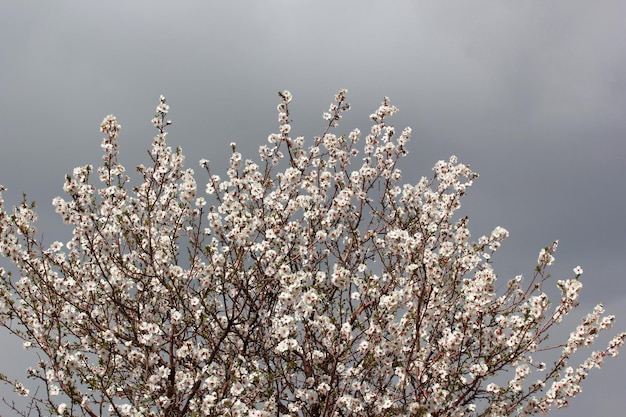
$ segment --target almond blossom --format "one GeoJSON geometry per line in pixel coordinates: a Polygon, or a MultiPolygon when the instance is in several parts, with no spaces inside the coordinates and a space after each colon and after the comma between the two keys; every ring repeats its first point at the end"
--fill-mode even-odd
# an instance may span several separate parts
{"type": "Polygon", "coordinates": [[[578,306],[583,270],[577,265],[572,276],[555,281],[561,297],[550,301],[548,267],[553,263],[557,242],[540,250],[535,272],[527,279],[520,275],[500,283],[491,258],[510,234],[501,226],[472,241],[467,217],[458,216],[462,198],[478,175],[454,156],[436,163],[431,176],[404,183],[397,162],[408,154],[411,129],[396,130],[389,121],[398,110],[387,97],[370,116],[373,125],[367,130],[338,131],[343,113],[349,109],[346,90],[340,90],[323,116],[325,129],[310,141],[292,134],[289,106],[294,97],[287,91],[279,92],[278,128],[259,149],[258,160],[248,159],[232,144],[227,173],[216,174],[210,160],[200,159],[200,174],[185,166],[182,149],[170,147],[167,132],[169,106],[161,95],[152,123],[157,129],[150,152],[150,163],[136,167],[142,179],[134,186],[118,161],[120,124],[109,114],[101,124],[103,165],[95,169],[89,165],[76,168],[62,186],[66,196],[52,200],[57,214],[74,230],[70,241],[44,244],[36,227],[35,206],[26,200],[12,209],[5,207],[0,188],[0,252],[13,266],[0,269],[0,323],[38,355],[39,361],[25,372],[30,381],[3,379],[32,403],[20,415],[133,416],[526,416],[565,406],[581,389],[581,381],[622,347],[626,333],[616,334],[607,347],[577,356],[613,325],[615,319],[598,304],[564,340],[547,342],[550,330],[578,306]],[[538,361],[550,352],[548,362],[538,361]]]}

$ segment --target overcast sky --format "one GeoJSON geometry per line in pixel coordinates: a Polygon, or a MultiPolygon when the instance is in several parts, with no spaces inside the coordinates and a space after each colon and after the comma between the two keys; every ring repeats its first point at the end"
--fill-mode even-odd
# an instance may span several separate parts
{"type": "MultiPolygon", "coordinates": [[[[167,97],[173,124],[168,137],[170,145],[182,147],[191,168],[203,157],[223,168],[233,140],[248,158],[276,127],[277,90],[288,89],[294,94],[292,133],[309,136],[321,133],[324,122],[321,117],[339,88],[347,88],[352,109],[342,122],[345,130],[369,128],[368,116],[386,95],[401,110],[393,122],[398,129],[411,125],[414,133],[404,165],[404,180],[413,182],[430,173],[435,162],[455,154],[480,174],[460,211],[469,216],[473,237],[488,233],[499,224],[512,234],[494,260],[501,279],[531,274],[540,248],[560,239],[554,278],[568,278],[574,266],[584,267],[582,310],[604,301],[607,312],[618,316],[616,330],[626,330],[626,47],[626,1],[445,1],[300,1],[294,0],[220,1],[4,1],[0,3],[0,183],[8,187],[7,204],[18,204],[24,191],[40,205],[40,228],[49,242],[66,232],[54,214],[49,200],[62,193],[64,175],[80,164],[100,164],[100,123],[105,115],[114,113],[121,124],[121,159],[129,171],[145,161],[154,131],[150,123],[160,93],[167,97]]],[[[570,409],[552,414],[561,417],[622,415],[626,402],[623,395],[626,354],[608,362],[602,371],[594,370],[570,409]]],[[[6,354],[23,354],[7,339],[2,348],[6,354]]],[[[0,360],[0,370],[13,366],[0,360]]]]}

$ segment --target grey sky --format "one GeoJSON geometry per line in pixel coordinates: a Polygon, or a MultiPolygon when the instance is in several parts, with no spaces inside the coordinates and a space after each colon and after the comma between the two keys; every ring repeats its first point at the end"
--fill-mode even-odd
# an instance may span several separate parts
{"type": "MultiPolygon", "coordinates": [[[[475,238],[501,224],[512,233],[495,260],[500,277],[531,273],[540,248],[560,239],[554,278],[566,277],[577,264],[584,267],[582,309],[590,309],[596,301],[603,301],[609,313],[618,315],[617,330],[626,330],[626,225],[626,53],[626,1],[319,1],[117,1],[97,2],[2,1],[0,11],[0,182],[9,188],[5,198],[10,205],[18,203],[24,191],[40,205],[40,228],[51,241],[64,231],[48,203],[60,193],[64,175],[78,165],[100,163],[100,122],[105,115],[114,113],[122,125],[121,157],[128,170],[145,161],[153,132],[150,122],[160,94],[166,95],[174,124],[168,137],[171,145],[182,147],[192,168],[204,156],[221,167],[233,140],[247,157],[254,157],[257,148],[276,127],[277,90],[288,89],[294,94],[292,132],[310,137],[321,132],[323,114],[338,88],[346,88],[353,108],[342,123],[344,130],[369,128],[368,116],[386,95],[401,111],[394,121],[396,127],[412,126],[414,134],[404,166],[406,182],[429,174],[433,163],[454,154],[481,174],[461,210],[468,215],[475,238]]],[[[626,355],[608,362],[604,371],[594,371],[570,409],[553,413],[560,417],[621,415],[624,407],[623,376],[626,371],[626,355]]]]}

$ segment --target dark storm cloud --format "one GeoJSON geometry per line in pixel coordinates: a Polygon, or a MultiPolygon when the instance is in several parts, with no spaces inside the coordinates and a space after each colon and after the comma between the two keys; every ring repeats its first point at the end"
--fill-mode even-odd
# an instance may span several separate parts
{"type": "MultiPolygon", "coordinates": [[[[554,276],[568,275],[578,263],[585,269],[584,306],[603,300],[610,313],[620,314],[618,328],[626,328],[625,236],[626,118],[626,51],[623,46],[626,3],[610,1],[492,2],[441,1],[332,1],[165,2],[147,1],[93,3],[72,1],[5,2],[0,8],[0,82],[3,90],[0,99],[0,182],[8,186],[7,201],[17,203],[23,190],[38,201],[42,212],[40,226],[50,236],[67,230],[59,227],[48,202],[61,192],[62,177],[76,165],[99,162],[99,123],[106,114],[114,113],[122,124],[121,157],[129,170],[147,159],[145,152],[153,133],[150,122],[159,94],[166,94],[174,123],[169,138],[171,145],[184,147],[189,167],[205,156],[222,168],[229,142],[236,141],[246,156],[253,157],[256,149],[276,127],[276,91],[287,88],[293,92],[294,134],[320,134],[322,115],[338,88],[348,88],[353,109],[343,121],[343,129],[368,128],[367,117],[386,95],[401,109],[394,122],[398,127],[413,126],[414,136],[405,165],[404,180],[412,181],[429,174],[434,161],[456,154],[481,174],[462,208],[476,237],[501,224],[512,232],[495,261],[502,276],[531,272],[539,248],[560,239],[554,276]]],[[[611,362],[610,369],[584,386],[584,399],[573,402],[577,409],[554,413],[559,416],[592,415],[618,416],[624,404],[619,394],[606,402],[602,392],[618,387],[626,367],[624,357],[611,362]]]]}

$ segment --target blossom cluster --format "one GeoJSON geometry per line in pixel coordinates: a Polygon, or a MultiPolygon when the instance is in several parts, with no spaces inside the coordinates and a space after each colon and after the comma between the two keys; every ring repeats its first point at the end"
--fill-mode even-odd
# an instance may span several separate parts
{"type": "Polygon", "coordinates": [[[563,343],[547,344],[548,332],[578,305],[582,269],[576,266],[573,277],[556,281],[562,297],[552,303],[544,289],[557,244],[541,249],[534,275],[527,281],[520,275],[499,286],[490,260],[509,234],[502,226],[472,241],[467,218],[458,216],[462,198],[478,175],[454,156],[434,164],[433,175],[405,184],[397,162],[408,153],[411,128],[397,132],[388,120],[399,110],[386,98],[370,118],[373,124],[367,133],[355,128],[345,136],[335,132],[344,112],[349,110],[346,90],[341,90],[323,117],[326,129],[309,143],[302,137],[293,137],[288,110],[293,97],[288,91],[279,92],[278,129],[259,150],[259,160],[245,159],[233,142],[226,176],[220,177],[206,159],[199,161],[203,176],[184,166],[184,155],[166,142],[169,106],[161,95],[152,123],[159,133],[153,139],[149,166],[137,166],[142,181],[134,187],[118,159],[120,126],[112,115],[102,122],[103,165],[96,170],[100,186],[93,185],[91,165],[75,168],[62,187],[67,196],[53,199],[55,210],[73,229],[72,239],[47,246],[37,237],[35,207],[27,202],[7,211],[0,192],[0,253],[10,261],[19,278],[0,268],[0,323],[24,341],[25,348],[36,349],[41,360],[26,373],[44,386],[38,397],[19,381],[8,380],[19,395],[31,397],[41,414],[101,416],[490,416],[531,415],[564,405],[579,392],[582,379],[623,345],[626,334],[617,334],[605,349],[592,352],[582,363],[571,365],[573,355],[611,327],[615,319],[597,305],[563,343]],[[535,361],[532,354],[551,349],[560,351],[553,364],[535,361]]]}

